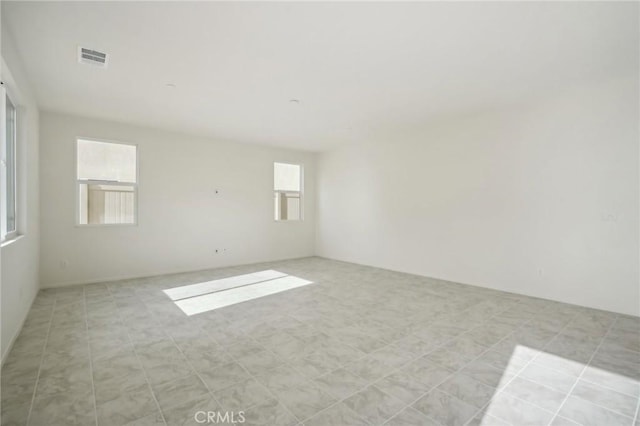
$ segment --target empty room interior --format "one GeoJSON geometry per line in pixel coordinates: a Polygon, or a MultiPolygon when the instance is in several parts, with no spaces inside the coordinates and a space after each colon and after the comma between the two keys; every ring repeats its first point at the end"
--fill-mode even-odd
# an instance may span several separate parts
{"type": "Polygon", "coordinates": [[[1,327],[1,426],[126,426],[225,425],[316,426],[503,426],[640,426],[640,2],[361,2],[1,1],[0,127],[1,327]]]}

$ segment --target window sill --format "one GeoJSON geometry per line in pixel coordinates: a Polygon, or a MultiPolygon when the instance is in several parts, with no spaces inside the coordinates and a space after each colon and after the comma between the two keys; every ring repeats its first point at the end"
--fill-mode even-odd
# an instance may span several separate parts
{"type": "Polygon", "coordinates": [[[0,243],[0,248],[4,248],[24,238],[25,235],[23,234],[18,234],[8,239],[4,240],[0,243]]]}

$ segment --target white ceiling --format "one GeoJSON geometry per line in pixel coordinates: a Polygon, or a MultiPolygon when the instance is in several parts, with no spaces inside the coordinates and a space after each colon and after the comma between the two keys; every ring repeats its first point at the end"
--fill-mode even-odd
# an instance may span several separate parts
{"type": "Polygon", "coordinates": [[[572,84],[581,84],[638,71],[638,3],[551,2],[401,3],[263,3],[114,2],[2,2],[2,20],[9,26],[42,109],[92,116],[227,139],[315,150],[366,137],[377,131],[412,127],[434,118],[513,102],[572,84]],[[111,56],[107,70],[77,63],[77,45],[105,51],[111,56]],[[288,101],[293,98],[302,101],[296,106],[288,101]]]}

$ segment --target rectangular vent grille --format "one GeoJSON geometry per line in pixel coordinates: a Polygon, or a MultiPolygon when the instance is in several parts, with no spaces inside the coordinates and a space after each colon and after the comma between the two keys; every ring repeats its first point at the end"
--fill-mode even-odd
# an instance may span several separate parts
{"type": "Polygon", "coordinates": [[[106,53],[101,52],[83,47],[79,47],[78,52],[79,56],[78,59],[80,63],[90,64],[102,67],[106,67],[108,58],[106,53]]]}

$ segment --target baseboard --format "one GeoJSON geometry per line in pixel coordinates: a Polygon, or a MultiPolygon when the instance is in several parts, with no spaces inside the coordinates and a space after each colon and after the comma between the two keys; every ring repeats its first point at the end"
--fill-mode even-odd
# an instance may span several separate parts
{"type": "Polygon", "coordinates": [[[446,278],[442,278],[435,276],[429,276],[403,270],[382,267],[370,264],[339,259],[323,255],[316,255],[315,257],[321,258],[333,261],[341,262],[370,267],[392,272],[407,274],[423,278],[427,278],[434,279],[439,281],[457,284],[489,290],[498,291],[504,293],[548,301],[561,303],[574,306],[596,310],[634,317],[640,317],[634,313],[622,312],[614,310],[606,309],[602,307],[585,304],[580,304],[570,301],[546,297],[528,292],[516,292],[489,285],[483,284],[456,281],[446,278]]]}
{"type": "Polygon", "coordinates": [[[310,254],[311,255],[289,258],[282,258],[265,260],[261,260],[243,263],[236,263],[232,264],[211,266],[193,269],[171,270],[166,270],[156,271],[152,274],[128,275],[116,276],[100,278],[89,280],[84,280],[64,282],[52,283],[45,284],[40,287],[43,289],[47,289],[60,288],[72,286],[103,283],[135,279],[150,278],[165,275],[187,273],[204,271],[214,269],[236,267],[262,263],[296,260],[314,257],[316,255],[310,254]]]}
{"type": "Polygon", "coordinates": [[[28,308],[25,312],[22,319],[19,324],[16,331],[12,337],[5,351],[2,355],[0,359],[0,370],[3,365],[12,349],[14,344],[21,332],[23,328],[29,313],[32,308],[39,291],[39,288],[37,293],[36,292],[31,301],[28,308]]]}

